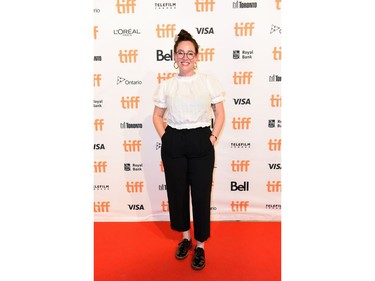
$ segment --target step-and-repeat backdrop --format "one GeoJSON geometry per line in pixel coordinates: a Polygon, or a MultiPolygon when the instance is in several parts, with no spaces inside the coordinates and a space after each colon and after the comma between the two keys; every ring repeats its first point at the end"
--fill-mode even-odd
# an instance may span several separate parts
{"type": "Polygon", "coordinates": [[[236,1],[220,0],[94,0],[94,22],[93,31],[94,53],[93,102],[94,118],[93,122],[94,138],[94,221],[169,221],[165,179],[160,154],[161,142],[152,124],[153,95],[160,82],[173,76],[177,71],[173,66],[173,50],[174,38],[182,28],[190,32],[200,45],[197,71],[216,75],[226,92],[225,101],[226,121],[216,146],[216,160],[212,196],[212,220],[269,221],[281,221],[281,153],[282,149],[281,128],[282,122],[281,67],[282,57],[281,34],[281,0],[236,1]]]}

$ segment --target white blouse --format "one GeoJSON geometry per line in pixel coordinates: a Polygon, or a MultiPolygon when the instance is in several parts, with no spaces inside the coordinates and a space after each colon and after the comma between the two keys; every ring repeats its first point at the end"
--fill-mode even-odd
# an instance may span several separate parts
{"type": "Polygon", "coordinates": [[[167,80],[162,81],[159,85],[154,96],[154,104],[158,107],[167,109],[166,114],[166,121],[169,126],[178,129],[189,129],[210,126],[211,124],[212,112],[211,105],[218,103],[223,101],[225,93],[221,87],[218,80],[212,76],[207,74],[197,73],[192,76],[181,76],[177,75],[167,80]]]}

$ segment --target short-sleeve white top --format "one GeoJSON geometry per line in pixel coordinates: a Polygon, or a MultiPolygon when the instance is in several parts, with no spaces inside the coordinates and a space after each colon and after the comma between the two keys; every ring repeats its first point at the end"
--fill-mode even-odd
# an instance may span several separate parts
{"type": "Polygon", "coordinates": [[[154,96],[154,104],[158,107],[167,109],[166,114],[166,121],[169,126],[178,129],[190,129],[209,126],[211,125],[212,112],[211,105],[218,103],[223,101],[225,93],[222,88],[218,80],[212,75],[200,73],[197,73],[192,76],[181,76],[177,75],[167,80],[162,81],[159,85],[154,96]]]}

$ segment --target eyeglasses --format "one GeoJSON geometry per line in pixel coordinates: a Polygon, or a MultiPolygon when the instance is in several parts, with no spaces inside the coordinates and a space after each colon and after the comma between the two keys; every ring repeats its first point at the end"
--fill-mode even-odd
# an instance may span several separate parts
{"type": "Polygon", "coordinates": [[[189,51],[185,53],[184,51],[180,50],[175,54],[177,54],[177,58],[182,59],[186,56],[189,60],[192,60],[195,56],[197,54],[193,53],[195,52],[189,51]]]}

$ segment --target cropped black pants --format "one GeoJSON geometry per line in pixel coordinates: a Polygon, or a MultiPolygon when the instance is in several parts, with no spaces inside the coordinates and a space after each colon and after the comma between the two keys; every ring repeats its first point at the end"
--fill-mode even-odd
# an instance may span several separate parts
{"type": "Polygon", "coordinates": [[[190,230],[190,192],[191,196],[194,232],[194,236],[196,240],[203,242],[210,237],[210,218],[211,196],[212,181],[215,156],[214,148],[209,138],[211,133],[210,127],[199,128],[195,129],[177,129],[167,126],[165,134],[162,137],[161,157],[163,161],[169,206],[170,224],[172,229],[180,232],[190,230]]]}

